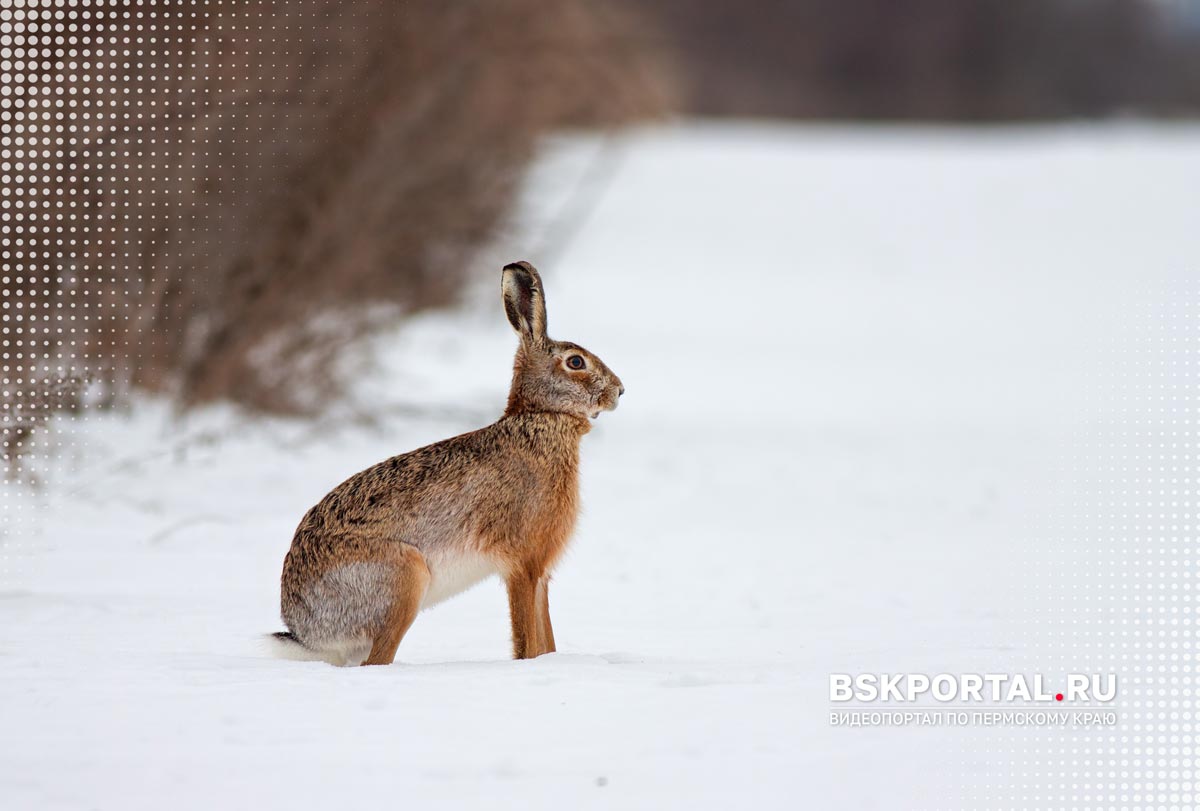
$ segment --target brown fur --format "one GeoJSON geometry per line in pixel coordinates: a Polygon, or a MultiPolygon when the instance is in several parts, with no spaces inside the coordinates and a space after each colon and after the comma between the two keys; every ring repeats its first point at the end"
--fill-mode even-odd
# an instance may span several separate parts
{"type": "Polygon", "coordinates": [[[354,661],[362,651],[366,664],[390,664],[402,637],[427,599],[443,599],[481,572],[496,571],[506,580],[512,625],[514,658],[528,658],[556,650],[548,605],[549,574],[570,540],[578,510],[578,455],[580,438],[590,430],[589,418],[615,407],[623,388],[619,379],[595,356],[577,345],[548,339],[541,279],[529,263],[516,263],[503,269],[505,311],[521,339],[514,363],[513,383],[504,416],[492,425],[384,461],[342,482],[304,516],[282,568],[282,616],[296,641],[328,661],[354,661]]]}

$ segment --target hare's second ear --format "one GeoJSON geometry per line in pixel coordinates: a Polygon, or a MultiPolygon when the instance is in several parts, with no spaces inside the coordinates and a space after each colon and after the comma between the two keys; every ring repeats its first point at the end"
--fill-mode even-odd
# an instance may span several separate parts
{"type": "Polygon", "coordinates": [[[503,270],[502,291],[506,314],[515,331],[521,336],[522,341],[536,345],[544,343],[547,339],[546,326],[546,312],[541,280],[537,271],[530,263],[522,261],[505,266],[503,270]]]}

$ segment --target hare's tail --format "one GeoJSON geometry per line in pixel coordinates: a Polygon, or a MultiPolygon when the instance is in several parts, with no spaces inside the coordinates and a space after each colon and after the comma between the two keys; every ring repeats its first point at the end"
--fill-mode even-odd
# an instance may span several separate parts
{"type": "Polygon", "coordinates": [[[278,658],[300,661],[322,661],[326,657],[308,648],[290,631],[282,631],[269,634],[265,638],[272,655],[278,658]]]}
{"type": "Polygon", "coordinates": [[[371,650],[371,642],[370,638],[338,640],[317,648],[306,645],[294,634],[289,631],[271,633],[264,638],[273,657],[295,661],[321,661],[338,666],[351,666],[361,664],[371,650]]]}

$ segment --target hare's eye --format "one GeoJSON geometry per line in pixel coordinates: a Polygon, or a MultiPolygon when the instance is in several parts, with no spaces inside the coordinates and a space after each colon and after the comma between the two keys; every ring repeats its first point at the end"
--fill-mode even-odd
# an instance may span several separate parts
{"type": "Polygon", "coordinates": [[[582,356],[577,355],[568,356],[566,363],[569,368],[575,370],[581,370],[585,368],[586,364],[582,356]]]}

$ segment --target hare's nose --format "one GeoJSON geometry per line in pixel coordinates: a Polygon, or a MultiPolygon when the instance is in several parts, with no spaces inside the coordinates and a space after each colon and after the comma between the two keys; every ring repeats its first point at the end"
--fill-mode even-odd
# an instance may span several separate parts
{"type": "Polygon", "coordinates": [[[619,397],[623,395],[625,391],[625,389],[623,385],[619,387],[618,397],[619,395],[619,397]]]}

